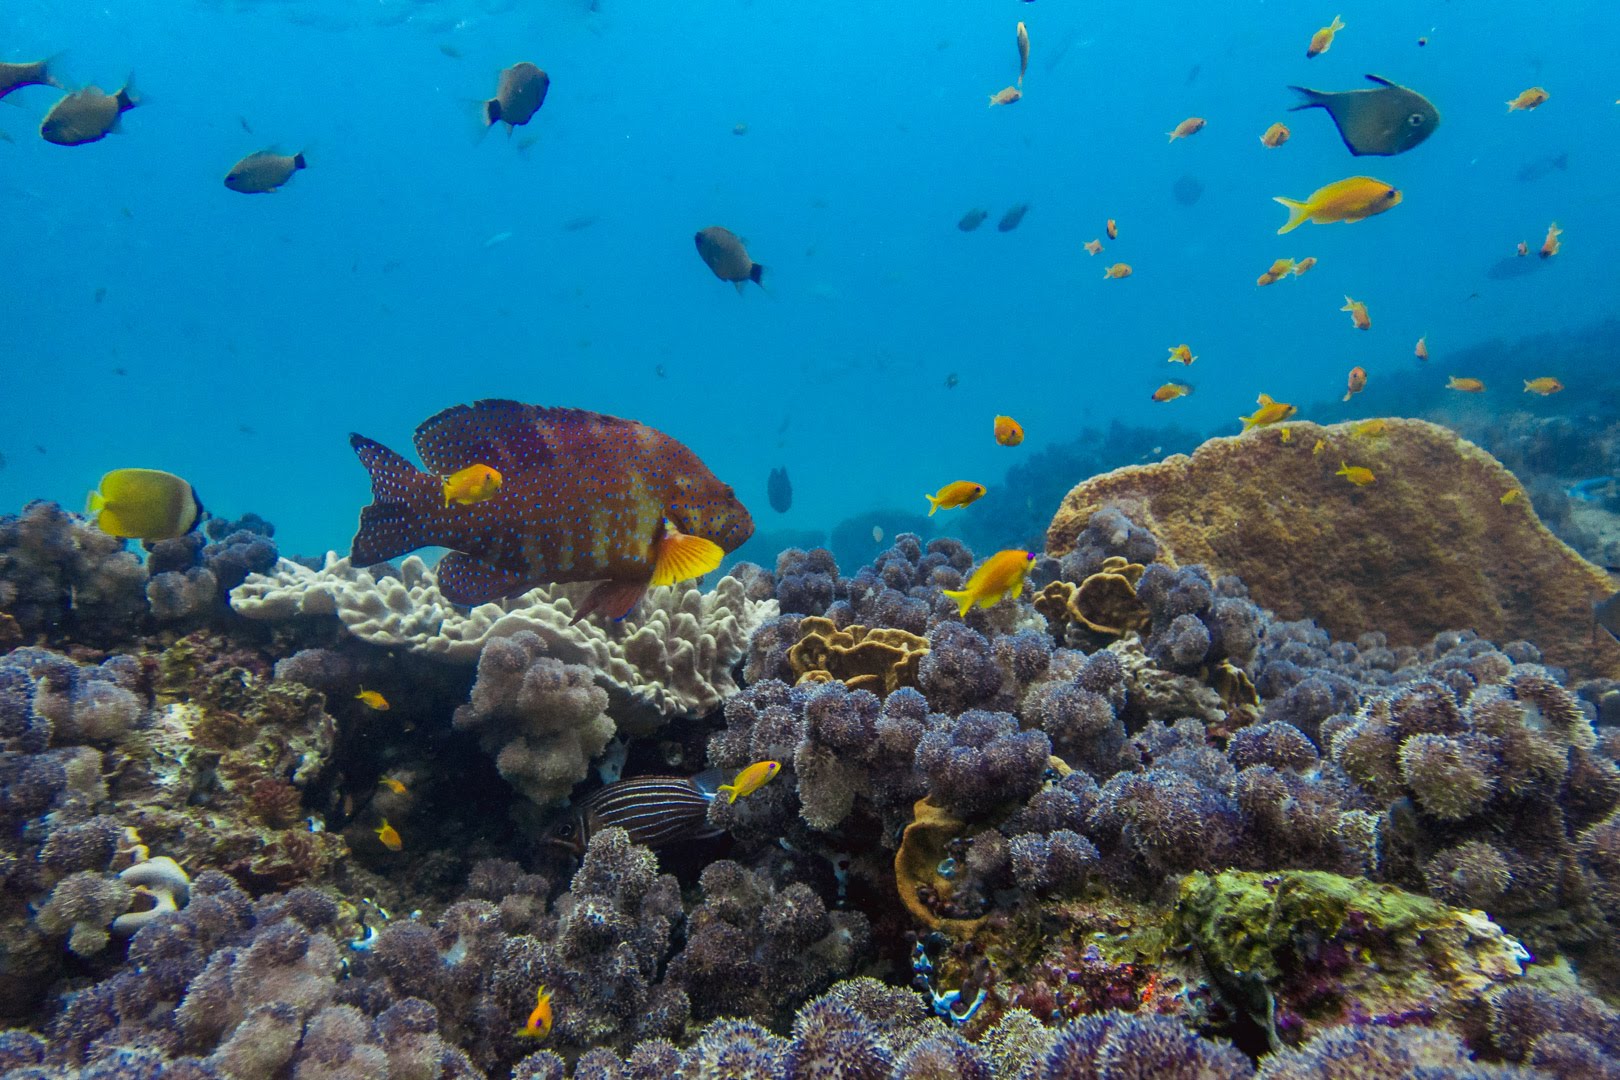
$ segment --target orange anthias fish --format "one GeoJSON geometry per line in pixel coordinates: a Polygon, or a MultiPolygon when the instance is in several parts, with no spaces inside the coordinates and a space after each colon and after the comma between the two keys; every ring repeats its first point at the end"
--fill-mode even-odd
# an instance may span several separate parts
{"type": "Polygon", "coordinates": [[[928,516],[933,516],[938,509],[953,509],[967,506],[982,496],[985,491],[983,485],[966,481],[956,481],[943,486],[936,495],[924,495],[932,503],[928,516]]]}
{"type": "Polygon", "coordinates": [[[1287,142],[1291,134],[1288,128],[1280,122],[1272,124],[1260,138],[1260,140],[1265,148],[1277,148],[1287,142]]]}
{"type": "Polygon", "coordinates": [[[470,505],[492,499],[498,494],[502,481],[501,474],[487,465],[476,463],[443,478],[444,505],[448,507],[453,503],[461,505],[470,505]]]}
{"type": "Polygon", "coordinates": [[[1420,361],[1427,361],[1430,357],[1426,343],[1426,334],[1417,341],[1414,352],[1415,357],[1420,361]]]}
{"type": "Polygon", "coordinates": [[[1250,428],[1266,426],[1286,421],[1297,413],[1297,407],[1291,404],[1276,402],[1268,395],[1263,393],[1258,396],[1256,412],[1246,417],[1239,417],[1243,424],[1243,431],[1247,432],[1250,428]]]}
{"type": "Polygon", "coordinates": [[[1018,446],[1024,439],[1024,432],[1020,424],[1011,417],[998,415],[994,420],[993,428],[995,441],[1002,446],[1018,446]]]}
{"type": "Polygon", "coordinates": [[[1181,344],[1169,349],[1168,362],[1180,363],[1184,365],[1191,365],[1198,357],[1191,352],[1190,346],[1186,344],[1181,344]]]}
{"type": "Polygon", "coordinates": [[[1312,35],[1306,53],[1306,58],[1313,58],[1329,50],[1338,31],[1344,29],[1344,25],[1339,15],[1335,15],[1330,25],[1321,28],[1312,35]]]}
{"type": "Polygon", "coordinates": [[[1550,225],[1543,244],[1539,251],[1540,257],[1544,259],[1557,255],[1561,249],[1561,242],[1559,238],[1563,231],[1555,222],[1550,225]]]}
{"type": "Polygon", "coordinates": [[[734,803],[739,799],[755,792],[775,776],[782,766],[777,761],[760,761],[752,764],[742,770],[730,784],[722,784],[717,789],[717,794],[726,796],[728,803],[734,803]]]}
{"type": "Polygon", "coordinates": [[[1116,219],[1107,219],[1105,230],[1107,237],[1111,240],[1117,240],[1118,231],[1116,219]]]}
{"type": "Polygon", "coordinates": [[[1003,550],[990,557],[974,572],[961,590],[943,590],[943,595],[957,602],[960,616],[965,616],[975,604],[983,608],[990,608],[1005,598],[1016,599],[1022,592],[1025,576],[1035,558],[1034,553],[1018,550],[1003,550]]]}
{"type": "Polygon", "coordinates": [[[1128,264],[1121,262],[1112,265],[1105,270],[1105,279],[1122,279],[1131,276],[1132,272],[1132,267],[1128,264]]]}
{"type": "Polygon", "coordinates": [[[1087,253],[1094,256],[1103,250],[1103,245],[1099,239],[1095,239],[1086,242],[1083,246],[1087,253]]]}
{"type": "Polygon", "coordinates": [[[1309,272],[1318,262],[1316,257],[1312,256],[1300,260],[1293,266],[1292,273],[1297,277],[1309,272]]]}
{"type": "Polygon", "coordinates": [[[384,818],[381,823],[374,831],[382,845],[390,851],[397,852],[402,850],[403,845],[401,836],[395,828],[384,818]]]}
{"type": "Polygon", "coordinates": [[[1022,93],[1017,87],[1009,86],[989,96],[989,107],[1014,103],[1021,99],[1022,93]]]}
{"type": "Polygon", "coordinates": [[[1202,130],[1206,125],[1206,120],[1199,117],[1189,117],[1178,124],[1173,130],[1168,133],[1169,141],[1186,138],[1202,130]]]}
{"type": "Polygon", "coordinates": [[[1320,224],[1360,221],[1391,209],[1403,200],[1401,191],[1385,182],[1367,176],[1356,176],[1332,183],[1316,190],[1304,202],[1279,196],[1273,199],[1289,209],[1290,217],[1278,233],[1287,233],[1308,221],[1320,224]]]}
{"type": "Polygon", "coordinates": [[[429,471],[419,471],[394,451],[355,433],[349,440],[371,475],[373,503],[363,509],[350,556],[356,566],[373,565],[428,545],[451,549],[437,566],[438,588],[452,603],[474,605],[516,595],[543,583],[597,581],[597,587],[582,601],[575,622],[598,610],[615,619],[630,613],[649,586],[689,580],[709,572],[753,533],[753,521],[730,487],[720,482],[691,450],[674,439],[637,422],[574,409],[546,408],[501,399],[446,409],[417,428],[414,445],[429,471]],[[501,497],[468,506],[443,507],[440,477],[482,461],[503,475],[501,497]]]}
{"type": "Polygon", "coordinates": [[[1549,99],[1549,94],[1544,88],[1537,86],[1522,91],[1515,99],[1506,102],[1508,112],[1534,110],[1549,99]]]}
{"type": "Polygon", "coordinates": [[[378,711],[387,711],[391,706],[382,693],[372,690],[366,690],[362,687],[356,694],[355,698],[371,709],[378,711]]]}
{"type": "Polygon", "coordinates": [[[392,793],[396,795],[402,795],[407,793],[407,786],[402,782],[396,778],[390,776],[386,776],[379,779],[379,785],[385,787],[392,793]]]}
{"type": "Polygon", "coordinates": [[[1367,380],[1367,373],[1361,366],[1351,368],[1348,378],[1347,391],[1342,401],[1349,402],[1352,396],[1360,392],[1365,388],[1367,380]]]}
{"type": "Polygon", "coordinates": [[[1553,377],[1539,377],[1534,380],[1524,380],[1524,391],[1530,393],[1546,396],[1562,391],[1564,387],[1560,381],[1553,377]]]}
{"type": "Polygon", "coordinates": [[[1353,436],[1367,438],[1386,436],[1388,429],[1387,421],[1382,418],[1373,418],[1357,422],[1352,427],[1351,432],[1353,436]]]}
{"type": "Polygon", "coordinates": [[[1188,384],[1171,382],[1162,385],[1152,395],[1152,400],[1156,402],[1166,402],[1186,396],[1193,391],[1193,387],[1188,384]]]}
{"type": "Polygon", "coordinates": [[[1485,384],[1477,378],[1449,376],[1446,388],[1471,393],[1479,393],[1485,391],[1485,384]]]}
{"type": "Polygon", "coordinates": [[[1359,330],[1369,330],[1371,325],[1370,317],[1365,303],[1353,300],[1346,295],[1346,303],[1340,310],[1350,313],[1354,327],[1359,330]]]}
{"type": "Polygon", "coordinates": [[[1334,475],[1344,476],[1351,484],[1360,487],[1374,483],[1376,479],[1371,470],[1362,466],[1351,467],[1341,460],[1341,468],[1334,475]]]}
{"type": "Polygon", "coordinates": [[[1289,258],[1280,258],[1275,260],[1269,269],[1257,278],[1257,285],[1263,287],[1274,283],[1290,273],[1296,267],[1293,259],[1289,258]]]}
{"type": "Polygon", "coordinates": [[[553,1012],[551,1002],[551,993],[543,983],[538,987],[535,1006],[522,1027],[515,1032],[518,1037],[544,1039],[550,1035],[553,1025],[553,1012]]]}

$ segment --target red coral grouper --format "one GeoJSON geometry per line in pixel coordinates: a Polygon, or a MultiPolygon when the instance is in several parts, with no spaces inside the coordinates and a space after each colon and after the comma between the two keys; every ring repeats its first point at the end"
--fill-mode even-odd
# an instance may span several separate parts
{"type": "Polygon", "coordinates": [[[351,554],[353,564],[365,567],[429,545],[450,548],[437,567],[438,587],[451,602],[472,605],[512,596],[544,583],[600,581],[583,603],[576,621],[595,610],[617,619],[631,611],[650,585],[670,584],[707,574],[753,533],[753,520],[734,495],[685,445],[638,422],[580,410],[541,407],[504,400],[485,400],[444,410],[417,428],[413,444],[429,472],[419,471],[397,453],[356,433],[349,440],[371,475],[373,504],[363,507],[351,554]],[[490,466],[504,478],[497,494],[483,502],[445,505],[442,478],[475,464],[490,466]]]}

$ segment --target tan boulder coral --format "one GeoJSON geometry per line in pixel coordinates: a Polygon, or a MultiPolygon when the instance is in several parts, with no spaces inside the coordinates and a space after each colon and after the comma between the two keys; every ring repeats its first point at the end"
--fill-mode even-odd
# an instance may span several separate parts
{"type": "Polygon", "coordinates": [[[1522,495],[1500,501],[1521,485],[1496,459],[1444,427],[1417,420],[1389,419],[1370,429],[1367,421],[1328,426],[1294,423],[1287,440],[1271,428],[1207,441],[1193,453],[1146,465],[1124,467],[1082,482],[1067,494],[1047,531],[1048,554],[1067,554],[1094,512],[1111,504],[1157,536],[1165,562],[1205,564],[1213,574],[1238,574],[1255,602],[1288,619],[1311,618],[1341,639],[1382,630],[1392,645],[1423,645],[1443,629],[1472,629],[1497,642],[1523,638],[1539,646],[1547,660],[1583,676],[1620,677],[1620,646],[1593,625],[1592,603],[1614,591],[1603,571],[1587,562],[1544,528],[1522,495]],[[1342,462],[1372,470],[1373,482],[1357,486],[1338,473],[1342,462]]]}
{"type": "Polygon", "coordinates": [[[741,581],[727,575],[705,594],[693,583],[651,589],[637,611],[621,621],[604,625],[590,619],[571,625],[577,600],[590,585],[541,587],[504,601],[459,610],[440,593],[433,571],[416,555],[402,560],[397,577],[375,575],[333,554],[318,572],[283,559],[269,575],[252,575],[232,593],[232,608],[247,618],[270,620],[335,614],[352,634],[368,642],[462,663],[475,663],[487,642],[530,631],[545,641],[548,653],[561,661],[589,667],[614,699],[612,711],[622,728],[651,727],[669,716],[704,714],[738,690],[731,672],[755,628],[778,613],[776,601],[749,599],[741,581]]]}
{"type": "Polygon", "coordinates": [[[902,687],[917,687],[919,662],[929,651],[927,639],[900,629],[876,628],[854,625],[840,630],[831,619],[812,615],[799,621],[799,640],[788,652],[788,659],[798,682],[842,681],[848,688],[868,690],[882,698],[902,687]]]}

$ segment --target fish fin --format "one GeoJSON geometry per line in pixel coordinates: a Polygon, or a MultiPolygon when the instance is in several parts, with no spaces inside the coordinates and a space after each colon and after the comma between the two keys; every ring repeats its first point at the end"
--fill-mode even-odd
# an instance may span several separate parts
{"type": "Polygon", "coordinates": [[[301,170],[307,168],[307,161],[305,156],[305,152],[301,151],[293,156],[293,165],[296,170],[301,170]]]}
{"type": "Polygon", "coordinates": [[[533,585],[528,576],[522,573],[503,570],[463,552],[452,551],[442,558],[435,569],[440,592],[454,604],[473,606],[520,594],[533,585]]]}
{"type": "Polygon", "coordinates": [[[693,776],[688,780],[696,790],[707,798],[712,798],[722,789],[721,784],[724,774],[719,768],[709,768],[693,776]]]}
{"type": "Polygon", "coordinates": [[[964,617],[973,606],[974,600],[971,590],[942,590],[943,595],[957,603],[959,610],[959,616],[964,617]]]}
{"type": "Polygon", "coordinates": [[[1290,232],[1305,222],[1308,218],[1311,211],[1308,204],[1284,197],[1273,197],[1275,201],[1285,206],[1289,211],[1290,216],[1285,225],[1276,231],[1280,235],[1290,232]]]}
{"type": "Polygon", "coordinates": [[[654,585],[669,585],[698,578],[716,569],[724,558],[725,552],[719,545],[703,537],[681,533],[666,525],[663,535],[654,544],[654,569],[649,584],[654,585]]]}
{"type": "Polygon", "coordinates": [[[100,512],[106,505],[106,500],[99,490],[94,490],[88,493],[85,509],[85,516],[92,516],[100,512]]]}
{"type": "Polygon", "coordinates": [[[127,111],[145,102],[145,98],[136,90],[133,72],[125,79],[125,85],[117,93],[115,97],[120,113],[127,111]]]}
{"type": "Polygon", "coordinates": [[[1022,578],[1010,589],[1010,597],[1015,600],[1021,596],[1024,586],[1024,580],[1022,578]]]}
{"type": "Polygon", "coordinates": [[[735,281],[733,283],[739,298],[745,294],[745,283],[742,281],[735,281]]]}
{"type": "Polygon", "coordinates": [[[580,622],[591,614],[599,611],[614,621],[622,620],[635,608],[645,593],[647,584],[634,581],[621,581],[610,579],[598,584],[581,602],[579,611],[570,621],[570,625],[580,622]]]}
{"type": "Polygon", "coordinates": [[[498,99],[493,98],[485,101],[483,107],[483,112],[486,128],[492,126],[501,119],[501,107],[498,99]]]}
{"type": "Polygon", "coordinates": [[[1371,74],[1365,74],[1364,78],[1382,87],[1395,88],[1399,89],[1398,85],[1383,77],[1371,74]]]}
{"type": "Polygon", "coordinates": [[[932,517],[940,506],[940,501],[932,495],[925,494],[925,498],[932,504],[927,516],[932,517]]]}
{"type": "Polygon", "coordinates": [[[413,517],[407,507],[399,504],[379,504],[362,507],[359,528],[351,544],[351,563],[359,567],[375,565],[426,545],[415,533],[413,517]]]}
{"type": "Polygon", "coordinates": [[[1331,95],[1327,93],[1291,84],[1288,88],[1303,96],[1304,100],[1298,104],[1291,106],[1289,111],[1297,111],[1317,107],[1328,109],[1331,95]]]}
{"type": "Polygon", "coordinates": [[[508,477],[549,467],[558,456],[539,426],[544,423],[553,428],[570,420],[610,422],[610,418],[572,409],[545,409],[510,400],[489,399],[447,408],[417,426],[413,443],[427,470],[448,476],[471,464],[487,464],[508,477]]]}
{"type": "Polygon", "coordinates": [[[762,277],[765,270],[762,264],[755,263],[751,263],[749,278],[754,284],[762,284],[762,277]]]}
{"type": "Polygon", "coordinates": [[[1257,404],[1263,407],[1276,403],[1268,394],[1262,393],[1257,397],[1257,404]]]}
{"type": "Polygon", "coordinates": [[[351,434],[350,443],[370,475],[373,503],[362,509],[359,528],[351,545],[351,558],[355,565],[364,566],[382,562],[433,542],[425,527],[429,524],[429,511],[437,508],[441,492],[439,478],[417,470],[400,455],[379,443],[358,434],[351,434]]]}
{"type": "Polygon", "coordinates": [[[738,788],[733,784],[722,784],[716,790],[716,795],[726,795],[728,803],[735,803],[738,797],[738,788]]]}

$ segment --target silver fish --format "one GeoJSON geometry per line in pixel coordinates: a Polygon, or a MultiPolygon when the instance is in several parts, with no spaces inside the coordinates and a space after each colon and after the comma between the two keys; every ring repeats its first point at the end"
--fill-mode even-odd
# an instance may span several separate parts
{"type": "Polygon", "coordinates": [[[620,780],[600,788],[575,805],[566,816],[552,825],[544,841],[582,855],[592,835],[607,827],[625,828],[634,843],[652,847],[715,836],[723,831],[707,823],[707,812],[723,776],[717,768],[692,776],[644,776],[620,780]]]}
{"type": "Polygon", "coordinates": [[[1289,111],[1320,107],[1328,111],[1351,155],[1393,156],[1411,150],[1426,140],[1440,123],[1440,113],[1425,96],[1369,73],[1365,78],[1375,84],[1375,88],[1342,92],[1324,92],[1291,85],[1305,100],[1289,111]]]}

